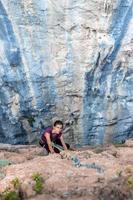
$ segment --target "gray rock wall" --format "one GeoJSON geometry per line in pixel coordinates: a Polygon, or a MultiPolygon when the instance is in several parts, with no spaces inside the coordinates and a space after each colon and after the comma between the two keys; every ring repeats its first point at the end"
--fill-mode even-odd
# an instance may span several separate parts
{"type": "Polygon", "coordinates": [[[11,0],[1,0],[0,3],[0,99],[0,142],[16,144],[19,143],[34,143],[37,139],[39,130],[43,127],[48,127],[55,119],[62,119],[66,125],[64,130],[66,141],[73,143],[97,144],[115,141],[119,141],[133,136],[132,124],[133,120],[132,110],[133,98],[132,86],[133,84],[133,25],[133,0],[127,0],[58,0],[39,0],[23,0],[19,1],[11,0]]]}
{"type": "MultiPolygon", "coordinates": [[[[115,141],[116,142],[120,142],[125,139],[133,136],[133,107],[132,109],[133,101],[133,94],[132,90],[133,84],[133,22],[133,1],[127,1],[118,1],[114,9],[113,7],[111,20],[108,27],[107,33],[111,38],[109,44],[102,39],[100,42],[98,42],[99,51],[97,51],[97,56],[95,60],[93,60],[94,64],[90,71],[86,73],[85,78],[86,76],[85,86],[86,84],[84,99],[84,114],[85,114],[83,119],[85,136],[85,142],[88,143],[99,144],[99,143],[115,141]]],[[[105,32],[103,36],[107,38],[105,32]]]]}

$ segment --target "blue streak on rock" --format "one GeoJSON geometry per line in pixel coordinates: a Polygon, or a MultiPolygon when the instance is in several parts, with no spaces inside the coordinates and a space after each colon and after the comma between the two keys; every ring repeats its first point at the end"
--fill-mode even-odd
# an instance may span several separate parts
{"type": "Polygon", "coordinates": [[[110,57],[109,55],[109,61],[110,59],[112,63],[116,57],[119,50],[121,46],[121,42],[123,41],[124,37],[127,32],[129,23],[132,18],[132,16],[133,2],[129,7],[129,8],[125,6],[122,6],[123,4],[127,2],[128,1],[122,0],[120,6],[119,10],[118,8],[118,13],[116,13],[116,16],[114,18],[111,29],[110,30],[110,34],[112,34],[115,39],[115,46],[113,51],[111,55],[110,57]],[[119,27],[120,30],[118,32],[118,28],[115,27],[119,27]],[[123,16],[124,14],[124,18],[123,16]],[[117,22],[116,20],[117,18],[117,22]]]}
{"type": "Polygon", "coordinates": [[[1,2],[0,3],[0,16],[1,14],[0,25],[1,26],[0,35],[1,39],[5,41],[5,45],[6,55],[10,65],[13,66],[17,66],[21,64],[21,58],[20,51],[16,44],[17,43],[15,38],[11,22],[9,19],[7,14],[1,2]]]}
{"type": "MultiPolygon", "coordinates": [[[[16,144],[18,141],[17,136],[21,137],[20,142],[21,143],[25,143],[27,140],[27,135],[23,130],[22,134],[21,126],[20,122],[16,122],[15,125],[12,120],[11,122],[11,116],[12,114],[9,106],[9,109],[8,106],[9,102],[8,97],[9,99],[11,94],[12,96],[12,92],[18,93],[20,94],[19,90],[17,89],[18,85],[17,80],[18,82],[17,77],[15,77],[16,81],[14,79],[14,82],[9,74],[9,72],[12,76],[12,72],[9,71],[11,67],[17,67],[17,68],[21,74],[22,70],[21,69],[22,65],[20,51],[14,34],[11,22],[9,19],[7,14],[1,2],[0,3],[0,17],[1,15],[0,22],[0,27],[2,27],[0,30],[0,37],[3,41],[4,45],[4,49],[5,55],[8,61],[8,63],[1,63],[1,67],[3,67],[5,73],[3,77],[1,77],[3,81],[3,84],[1,88],[1,93],[0,95],[1,99],[1,103],[0,124],[1,128],[0,132],[2,133],[1,142],[16,144]],[[23,136],[23,137],[20,136],[24,135],[23,136]]],[[[26,85],[24,85],[23,89],[24,89],[26,85]]]]}
{"type": "Polygon", "coordinates": [[[111,73],[112,69],[112,62],[114,61],[121,46],[122,40],[123,42],[124,37],[127,32],[129,23],[132,18],[133,14],[132,16],[133,2],[129,7],[129,8],[123,5],[125,3],[129,1],[122,0],[119,6],[119,7],[115,13],[114,17],[113,18],[112,24],[110,28],[110,34],[114,37],[115,41],[114,48],[111,54],[107,58],[107,62],[102,66],[100,66],[100,67],[102,71],[102,77],[101,76],[100,83],[104,80],[106,79],[103,77],[108,77],[106,76],[111,73]]]}
{"type": "MultiPolygon", "coordinates": [[[[28,79],[25,75],[25,70],[21,58],[20,49],[12,27],[11,21],[9,19],[4,7],[0,1],[0,16],[1,14],[0,23],[1,27],[0,32],[0,37],[4,43],[4,50],[8,63],[4,63],[4,59],[2,65],[4,70],[4,74],[2,78],[3,83],[0,96],[2,100],[1,107],[1,111],[0,124],[2,128],[1,131],[2,135],[2,142],[8,142],[14,144],[25,143],[29,142],[27,136],[28,132],[23,126],[22,121],[30,116],[34,116],[36,120],[36,124],[40,122],[40,119],[44,121],[50,121],[55,114],[54,112],[54,108],[56,103],[56,89],[55,84],[54,77],[45,75],[44,78],[43,73],[40,68],[45,65],[46,71],[49,64],[47,61],[49,57],[47,50],[47,43],[45,44],[46,48],[46,53],[41,62],[37,63],[32,57],[30,51],[26,56],[27,61],[29,61],[28,65],[30,71],[30,67],[36,67],[36,65],[40,64],[39,69],[42,72],[38,75],[30,72],[28,79]],[[12,112],[9,105],[10,104],[10,100],[14,94],[19,94],[19,119],[16,120],[12,115],[12,112]],[[29,81],[32,86],[35,94],[34,96],[37,101],[36,107],[32,106],[32,101],[33,95],[32,97],[29,91],[29,81]],[[6,110],[6,113],[4,109],[8,107],[6,110]]],[[[45,18],[44,33],[48,32],[47,27],[47,15],[45,18]]],[[[34,22],[30,17],[31,23],[39,23],[35,20],[34,22]]],[[[43,0],[41,2],[45,8],[43,0]]],[[[34,49],[38,52],[39,49],[34,49]]],[[[38,32],[37,34],[38,38],[39,38],[38,32]]]]}
{"type": "MultiPolygon", "coordinates": [[[[97,113],[97,112],[101,110],[102,115],[107,112],[106,108],[108,104],[108,99],[105,98],[107,83],[108,76],[112,73],[113,69],[112,66],[112,62],[115,60],[121,46],[121,44],[127,32],[129,23],[132,18],[132,13],[133,1],[130,6],[128,6],[124,5],[129,2],[127,1],[122,0],[119,6],[115,12],[114,15],[110,29],[110,34],[114,37],[115,41],[114,48],[111,54],[106,57],[106,61],[103,65],[99,66],[99,62],[97,62],[90,72],[86,73],[85,79],[86,83],[86,85],[84,97],[84,115],[83,119],[84,137],[84,143],[87,144],[95,144],[100,143],[100,144],[104,142],[104,136],[105,132],[104,123],[107,127],[107,123],[106,118],[97,119],[97,122],[102,125],[101,126],[97,127],[95,131],[93,131],[93,127],[95,127],[95,123],[94,114],[96,117],[97,113]],[[94,91],[95,85],[94,87],[94,83],[96,83],[95,76],[99,78],[96,79],[100,86],[98,89],[96,85],[96,90],[94,91]],[[99,68],[98,72],[96,72],[97,67],[98,68],[99,68]],[[103,121],[103,125],[99,122],[103,121]],[[95,109],[91,110],[93,106],[95,109]],[[99,73],[98,75],[96,74],[99,73]]],[[[115,85],[117,86],[116,82],[118,78],[118,76],[117,76],[119,72],[115,72],[114,74],[115,78],[115,84],[113,79],[111,82],[112,86],[111,87],[111,91],[115,97],[116,96],[117,96],[116,92],[116,88],[114,88],[114,84],[115,85]]]]}

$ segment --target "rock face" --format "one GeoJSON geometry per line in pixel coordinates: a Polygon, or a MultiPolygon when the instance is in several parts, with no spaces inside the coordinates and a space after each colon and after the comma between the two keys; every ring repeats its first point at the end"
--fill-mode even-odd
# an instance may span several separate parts
{"type": "Polygon", "coordinates": [[[79,148],[78,151],[69,151],[63,152],[76,157],[80,161],[80,165],[78,165],[69,158],[61,158],[61,154],[53,154],[46,156],[42,156],[42,149],[34,145],[4,145],[0,146],[0,194],[9,188],[10,188],[10,191],[14,191],[13,183],[18,178],[21,191],[21,199],[26,200],[30,199],[31,200],[64,200],[62,199],[71,200],[107,200],[109,196],[111,200],[129,200],[133,199],[133,150],[133,141],[128,141],[127,144],[117,146],[111,145],[107,147],[101,148],[89,148],[87,149],[79,148]],[[42,181],[43,179],[42,186],[41,195],[36,194],[35,186],[35,182],[32,177],[36,174],[40,174],[42,181]],[[11,165],[2,165],[3,161],[9,161],[11,165]],[[97,169],[102,169],[100,171],[97,169]]]}
{"type": "Polygon", "coordinates": [[[65,136],[67,141],[73,143],[98,144],[105,143],[109,143],[113,141],[120,141],[124,139],[133,137],[133,118],[132,114],[133,108],[133,94],[132,90],[133,82],[133,7],[133,0],[88,0],[69,0],[55,1],[51,0],[43,1],[31,0],[15,1],[1,0],[0,3],[0,104],[0,132],[1,136],[0,141],[2,143],[21,144],[32,143],[36,141],[37,135],[40,129],[49,125],[56,119],[62,119],[65,123],[65,136]]]}

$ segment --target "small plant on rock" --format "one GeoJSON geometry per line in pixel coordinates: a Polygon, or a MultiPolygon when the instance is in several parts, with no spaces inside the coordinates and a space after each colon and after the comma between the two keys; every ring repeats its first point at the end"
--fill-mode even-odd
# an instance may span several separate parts
{"type": "Polygon", "coordinates": [[[20,198],[17,192],[8,190],[5,190],[1,195],[1,200],[20,200],[20,198]]]}
{"type": "Polygon", "coordinates": [[[0,194],[0,200],[21,200],[22,194],[20,194],[21,188],[21,184],[19,179],[17,178],[13,179],[10,183],[12,184],[10,186],[5,189],[5,191],[0,194]]]}
{"type": "Polygon", "coordinates": [[[120,177],[122,176],[122,170],[118,170],[116,173],[117,176],[120,177]]]}
{"type": "Polygon", "coordinates": [[[18,190],[19,189],[21,184],[18,178],[16,178],[12,180],[11,183],[13,185],[14,189],[18,190]]]}
{"type": "Polygon", "coordinates": [[[128,177],[127,181],[128,183],[128,187],[131,189],[133,189],[133,177],[128,177]]]}
{"type": "Polygon", "coordinates": [[[32,175],[32,178],[35,182],[35,184],[33,188],[36,193],[41,193],[43,188],[43,178],[42,180],[41,174],[37,173],[36,173],[32,175]]]}

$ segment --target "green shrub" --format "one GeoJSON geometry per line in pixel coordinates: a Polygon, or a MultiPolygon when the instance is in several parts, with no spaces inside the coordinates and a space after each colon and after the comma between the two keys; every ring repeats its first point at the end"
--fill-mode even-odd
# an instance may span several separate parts
{"type": "Polygon", "coordinates": [[[127,181],[128,183],[128,187],[131,189],[133,189],[133,177],[128,177],[127,181]]]}
{"type": "Polygon", "coordinates": [[[17,192],[13,191],[8,191],[8,190],[4,192],[3,192],[1,196],[1,200],[20,200],[19,195],[18,196],[17,192]]]}
{"type": "Polygon", "coordinates": [[[122,175],[122,170],[117,170],[116,175],[119,177],[123,176],[122,175]]]}
{"type": "Polygon", "coordinates": [[[20,186],[20,182],[18,178],[16,178],[12,180],[11,183],[12,184],[14,189],[12,191],[10,188],[6,188],[6,190],[0,195],[0,199],[3,200],[20,200],[19,192],[20,186]]]}
{"type": "Polygon", "coordinates": [[[21,184],[18,178],[16,178],[11,181],[11,182],[14,188],[15,189],[19,189],[21,184]]]}
{"type": "Polygon", "coordinates": [[[41,176],[41,174],[37,173],[36,173],[32,175],[32,178],[35,182],[35,184],[33,188],[36,193],[41,193],[41,192],[43,188],[43,180],[41,176]]]}

